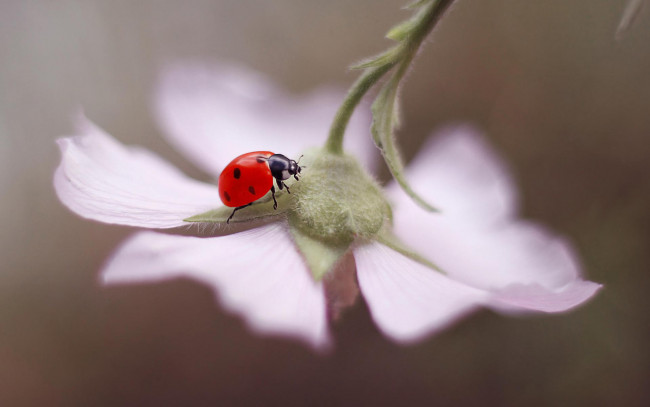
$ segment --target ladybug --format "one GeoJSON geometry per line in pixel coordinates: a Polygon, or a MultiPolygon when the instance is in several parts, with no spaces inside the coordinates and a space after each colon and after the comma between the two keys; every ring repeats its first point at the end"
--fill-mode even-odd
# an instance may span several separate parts
{"type": "Polygon", "coordinates": [[[273,209],[277,209],[277,202],[275,195],[274,178],[279,189],[287,188],[287,193],[291,193],[284,181],[293,176],[297,181],[301,168],[297,162],[281,154],[276,154],[269,151],[256,151],[240,155],[231,161],[224,169],[219,176],[218,185],[220,197],[225,206],[234,208],[226,223],[230,221],[237,210],[243,209],[262,197],[270,190],[274,203],[273,209]]]}

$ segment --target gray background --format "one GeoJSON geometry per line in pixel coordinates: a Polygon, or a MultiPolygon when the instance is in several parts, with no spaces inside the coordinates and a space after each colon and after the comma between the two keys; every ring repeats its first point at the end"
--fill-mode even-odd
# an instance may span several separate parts
{"type": "Polygon", "coordinates": [[[646,405],[650,401],[649,304],[650,248],[649,189],[650,13],[646,9],[623,41],[615,42],[614,33],[625,2],[608,0],[485,1],[460,0],[425,46],[404,90],[404,126],[399,140],[407,160],[435,127],[466,119],[478,125],[510,163],[522,193],[523,215],[546,223],[572,239],[580,251],[588,276],[606,287],[589,305],[567,315],[512,319],[483,311],[422,344],[402,348],[383,338],[372,323],[362,300],[333,328],[338,351],[323,359],[296,343],[252,336],[238,319],[216,308],[210,290],[190,281],[104,289],[95,282],[101,263],[131,230],[81,220],[63,208],[54,195],[50,179],[59,159],[54,139],[71,131],[70,116],[81,105],[89,117],[125,143],[142,145],[164,156],[192,176],[207,179],[162,140],[149,106],[157,72],[165,63],[185,58],[240,62],[262,71],[296,94],[325,83],[351,84],[356,74],[345,70],[350,63],[388,47],[383,35],[391,25],[408,16],[399,0],[349,1],[247,0],[133,1],[1,0],[0,5],[0,262],[0,406],[134,405],[392,405],[646,405]]]}

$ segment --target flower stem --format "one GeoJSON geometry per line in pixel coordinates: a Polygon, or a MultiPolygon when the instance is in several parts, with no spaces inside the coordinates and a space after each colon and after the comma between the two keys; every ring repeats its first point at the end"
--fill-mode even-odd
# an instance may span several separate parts
{"type": "Polygon", "coordinates": [[[369,89],[387,72],[394,66],[396,62],[366,69],[349,90],[343,102],[339,108],[335,116],[329,132],[329,136],[325,145],[325,149],[331,153],[336,154],[343,154],[343,149],[342,145],[345,131],[352,114],[362,98],[369,89]]]}
{"type": "Polygon", "coordinates": [[[343,138],[352,113],[368,90],[374,85],[388,72],[398,65],[398,71],[391,80],[396,88],[410,65],[424,39],[445,11],[455,0],[420,0],[410,5],[409,8],[419,8],[418,12],[409,20],[395,27],[387,33],[387,37],[399,41],[398,45],[379,55],[357,65],[356,68],[364,69],[363,73],[351,87],[336,114],[330,129],[328,138],[325,145],[326,150],[335,154],[343,154],[343,138]]]}

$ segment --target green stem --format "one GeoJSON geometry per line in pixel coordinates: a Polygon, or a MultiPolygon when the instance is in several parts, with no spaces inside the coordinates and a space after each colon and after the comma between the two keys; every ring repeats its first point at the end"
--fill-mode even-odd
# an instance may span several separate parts
{"type": "Polygon", "coordinates": [[[346,128],[353,112],[366,92],[387,72],[396,64],[391,63],[380,66],[366,69],[349,90],[342,104],[335,115],[334,120],[330,128],[329,136],[325,145],[325,149],[331,153],[338,154],[343,154],[343,139],[346,128]]]}
{"type": "Polygon", "coordinates": [[[335,154],[342,154],[344,134],[352,114],[367,91],[395,66],[399,64],[399,71],[393,78],[399,82],[415,56],[421,43],[454,0],[434,0],[421,9],[416,17],[417,26],[410,36],[406,39],[395,49],[395,53],[382,64],[368,67],[351,87],[336,114],[330,129],[328,138],[325,145],[326,150],[335,154]]]}

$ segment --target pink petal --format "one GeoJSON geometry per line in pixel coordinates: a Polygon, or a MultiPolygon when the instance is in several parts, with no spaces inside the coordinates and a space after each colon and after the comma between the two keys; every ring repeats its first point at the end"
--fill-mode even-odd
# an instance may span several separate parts
{"type": "Polygon", "coordinates": [[[583,303],[594,295],[603,286],[589,281],[577,280],[560,289],[552,290],[537,284],[524,285],[518,284],[514,284],[496,292],[492,304],[495,309],[508,312],[531,311],[538,311],[552,313],[567,311],[583,303]]]}
{"type": "Polygon", "coordinates": [[[419,340],[432,333],[441,330],[488,300],[486,293],[455,281],[408,258],[378,243],[372,243],[356,248],[354,252],[360,289],[370,309],[373,319],[385,334],[395,340],[402,342],[411,342],[419,340]]]}
{"type": "Polygon", "coordinates": [[[400,191],[393,189],[394,209],[394,232],[408,245],[441,267],[452,278],[473,287],[491,292],[498,307],[527,309],[548,312],[564,311],[585,301],[595,293],[599,285],[581,279],[580,267],[573,249],[568,242],[536,223],[518,220],[514,216],[514,194],[503,167],[492,152],[475,136],[459,133],[442,140],[441,146],[423,152],[427,159],[449,163],[438,166],[424,163],[419,157],[413,186],[420,190],[429,190],[431,183],[421,171],[427,170],[435,185],[442,185],[438,179],[444,176],[457,180],[456,189],[450,184],[445,191],[439,190],[448,203],[456,202],[457,210],[451,208],[440,214],[425,213],[400,191]],[[480,183],[485,182],[494,187],[488,189],[480,183]],[[468,180],[472,177],[478,178],[474,184],[468,180]],[[483,214],[484,208],[493,208],[483,214]],[[484,215],[488,221],[479,217],[484,215]]]}
{"type": "MultiPolygon", "coordinates": [[[[437,137],[430,139],[420,150],[419,154],[408,167],[407,178],[414,187],[417,192],[439,209],[445,217],[454,217],[474,224],[478,223],[487,224],[511,216],[516,210],[517,197],[515,188],[504,164],[497,155],[472,127],[465,125],[445,129],[439,132],[437,137]]],[[[388,189],[390,196],[399,203],[408,198],[404,196],[396,185],[391,185],[388,189]]]]}
{"type": "Polygon", "coordinates": [[[278,223],[222,237],[204,238],[162,234],[151,232],[140,232],[124,243],[113,256],[102,272],[103,281],[108,284],[119,283],[150,282],[182,277],[195,279],[213,288],[224,307],[243,316],[250,327],[257,332],[293,337],[306,341],[316,348],[323,348],[329,341],[326,319],[326,305],[324,289],[321,283],[315,282],[296,249],[284,225],[278,223]]]}
{"type": "MultiPolygon", "coordinates": [[[[277,88],[266,78],[258,73],[239,66],[187,64],[171,67],[162,75],[155,103],[156,112],[162,125],[166,129],[169,141],[207,172],[216,175],[236,156],[249,151],[265,150],[281,153],[295,160],[307,148],[323,145],[335,112],[344,97],[342,92],[329,88],[319,89],[302,96],[289,95],[277,88]]],[[[362,161],[368,168],[372,167],[377,155],[369,133],[370,120],[366,110],[358,109],[361,113],[355,115],[351,121],[346,138],[346,147],[362,161]]]]}
{"type": "Polygon", "coordinates": [[[169,228],[187,224],[181,220],[221,205],[217,187],[190,179],[155,155],[143,149],[123,146],[84,117],[79,117],[77,125],[78,136],[58,140],[63,159],[54,176],[54,185],[59,199],[72,211],[83,217],[109,223],[154,228],[169,228]]]}
{"type": "Polygon", "coordinates": [[[536,284],[552,289],[560,289],[580,277],[580,268],[572,249],[568,243],[534,223],[521,221],[504,223],[489,229],[481,228],[472,228],[463,223],[428,214],[415,207],[401,207],[394,211],[395,232],[405,243],[437,264],[453,278],[479,288],[489,290],[500,289],[513,284],[536,284]]]}

